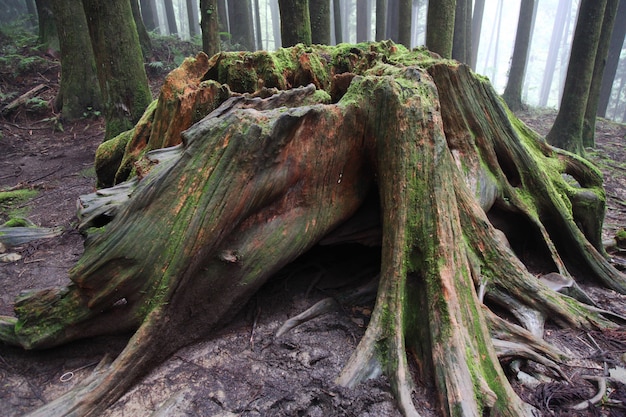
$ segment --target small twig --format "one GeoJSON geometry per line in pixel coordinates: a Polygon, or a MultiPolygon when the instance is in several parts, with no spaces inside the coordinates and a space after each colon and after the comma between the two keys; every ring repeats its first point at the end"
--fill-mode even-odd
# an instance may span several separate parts
{"type": "Polygon", "coordinates": [[[258,319],[261,313],[261,308],[257,306],[257,309],[253,322],[251,330],[250,337],[249,342],[250,340],[250,347],[252,351],[254,348],[254,340],[255,332],[257,325],[258,319]]]}

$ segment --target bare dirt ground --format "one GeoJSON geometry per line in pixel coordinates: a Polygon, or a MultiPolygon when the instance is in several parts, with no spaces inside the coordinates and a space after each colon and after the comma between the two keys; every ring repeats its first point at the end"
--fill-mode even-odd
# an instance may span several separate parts
{"type": "MultiPolygon", "coordinates": [[[[355,253],[348,247],[323,253],[312,261],[310,255],[291,265],[249,302],[235,319],[211,339],[181,350],[141,380],[104,415],[109,416],[399,416],[387,381],[381,377],[353,389],[340,388],[333,382],[363,334],[372,305],[348,307],[306,323],[279,339],[273,335],[283,321],[307,308],[327,295],[332,282],[342,281],[362,271],[363,252],[355,253]],[[320,275],[324,278],[315,285],[310,284],[320,275]]],[[[50,108],[36,109],[26,106],[0,119],[0,190],[29,188],[38,191],[37,196],[27,201],[0,203],[0,224],[17,209],[39,226],[62,226],[65,232],[59,237],[25,244],[12,250],[21,255],[19,261],[0,264],[0,315],[12,315],[13,300],[21,291],[68,284],[67,272],[82,253],[82,237],[75,229],[75,201],[79,195],[94,191],[93,161],[95,150],[103,136],[103,120],[89,117],[74,123],[62,123],[62,132],[50,108]]],[[[0,415],[20,416],[54,399],[85,379],[95,365],[105,357],[115,357],[127,343],[129,334],[96,338],[41,352],[31,352],[0,345],[0,415]]],[[[622,355],[626,353],[626,330],[608,333],[574,331],[548,328],[547,338],[569,353],[572,359],[562,367],[579,389],[564,388],[562,384],[545,384],[535,391],[513,383],[522,397],[545,411],[546,415],[591,416],[626,416],[626,388],[620,383],[612,384],[604,402],[585,411],[572,412],[566,406],[595,395],[595,385],[582,379],[582,375],[602,373],[604,369],[622,365],[622,355]]],[[[599,120],[597,127],[597,148],[588,154],[604,172],[608,199],[605,232],[607,239],[626,224],[626,126],[599,120]]],[[[50,103],[56,94],[59,67],[57,61],[48,61],[48,65],[19,78],[0,78],[0,92],[15,91],[22,94],[40,83],[47,87],[38,97],[50,103]]],[[[601,304],[626,315],[626,298],[610,291],[587,288],[601,304]]],[[[554,112],[531,111],[520,115],[534,130],[546,134],[554,118],[554,112]]],[[[438,416],[433,392],[424,386],[417,386],[415,400],[424,416],[438,416]]],[[[153,91],[157,91],[163,73],[153,76],[153,91]]],[[[1,109],[10,100],[0,102],[1,109]]]]}

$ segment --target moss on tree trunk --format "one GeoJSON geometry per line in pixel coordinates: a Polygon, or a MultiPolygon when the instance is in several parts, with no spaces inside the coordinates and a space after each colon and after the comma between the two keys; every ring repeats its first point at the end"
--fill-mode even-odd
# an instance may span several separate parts
{"type": "Polygon", "coordinates": [[[66,288],[30,293],[16,302],[17,317],[0,319],[0,339],[27,348],[52,347],[81,337],[137,329],[123,353],[106,369],[95,373],[91,380],[32,414],[37,415],[95,415],[113,403],[154,365],[184,345],[206,336],[230,317],[277,271],[353,217],[361,206],[379,203],[382,242],[380,278],[376,303],[367,331],[337,381],[349,387],[382,372],[389,376],[401,410],[407,416],[419,416],[411,398],[413,376],[436,387],[442,416],[529,416],[534,411],[513,392],[497,357],[524,356],[556,370],[562,354],[541,340],[546,319],[563,327],[590,328],[614,326],[588,304],[590,298],[574,283],[566,296],[544,285],[543,276],[557,275],[574,280],[583,277],[626,293],[625,277],[607,263],[598,240],[601,222],[591,221],[604,207],[601,179],[594,167],[571,154],[553,149],[507,111],[489,84],[461,64],[433,59],[427,51],[412,51],[385,41],[378,44],[296,47],[271,53],[228,53],[188,61],[168,79],[157,104],[132,133],[147,132],[144,139],[126,147],[128,155],[153,149],[136,161],[138,177],[83,199],[83,227],[107,224],[89,233],[84,255],[70,273],[72,284],[66,288]],[[222,96],[209,93],[205,109],[212,111],[181,134],[163,142],[163,133],[188,128],[171,119],[195,120],[197,107],[180,105],[186,95],[181,79],[189,80],[191,92],[229,83],[222,96]],[[563,180],[565,172],[576,180],[576,187],[563,180]],[[417,376],[410,364],[414,359],[421,364],[417,376]],[[503,311],[512,321],[495,316],[503,311]]]}
{"type": "Polygon", "coordinates": [[[110,139],[127,130],[131,129],[137,122],[152,99],[143,63],[143,57],[136,28],[134,23],[131,6],[129,0],[113,0],[105,2],[90,0],[83,0],[83,4],[88,23],[90,35],[96,62],[96,66],[104,107],[104,114],[106,121],[105,140],[110,139]],[[111,25],[110,22],[117,22],[117,25],[111,25]]]}

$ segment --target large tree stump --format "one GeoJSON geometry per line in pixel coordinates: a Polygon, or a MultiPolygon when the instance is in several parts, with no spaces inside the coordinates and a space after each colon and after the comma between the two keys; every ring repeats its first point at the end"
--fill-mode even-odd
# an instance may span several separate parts
{"type": "Polygon", "coordinates": [[[435,384],[444,416],[531,415],[533,410],[512,391],[497,357],[524,356],[557,370],[561,354],[542,340],[544,321],[579,328],[613,327],[574,281],[583,278],[625,293],[626,278],[606,262],[599,237],[605,200],[600,173],[585,160],[553,148],[509,113],[488,82],[474,75],[466,66],[388,43],[333,47],[295,47],[271,53],[221,53],[208,60],[201,55],[183,65],[164,87],[158,103],[135,128],[123,154],[98,161],[112,166],[102,183],[120,181],[136,173],[128,182],[81,199],[89,235],[83,257],[70,272],[70,287],[29,294],[16,301],[16,318],[1,318],[0,339],[30,349],[51,347],[82,337],[136,329],[124,352],[107,368],[95,373],[90,381],[32,414],[37,415],[94,415],[111,404],[154,365],[185,345],[208,335],[230,318],[271,275],[347,222],[365,205],[374,204],[381,220],[365,226],[381,228],[382,261],[376,305],[365,336],[337,381],[347,387],[383,372],[390,377],[401,411],[408,416],[419,415],[411,399],[412,378],[407,350],[422,363],[420,379],[435,384]],[[541,276],[564,278],[567,296],[547,286],[541,276]],[[198,109],[214,110],[195,124],[198,109]],[[205,86],[220,94],[197,95],[205,86]],[[174,84],[187,76],[192,87],[174,84]],[[513,322],[495,315],[504,311],[513,322]]]}

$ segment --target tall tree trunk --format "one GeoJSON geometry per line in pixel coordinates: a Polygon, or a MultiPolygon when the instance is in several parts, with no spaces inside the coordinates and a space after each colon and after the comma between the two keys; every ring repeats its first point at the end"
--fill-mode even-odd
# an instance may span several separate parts
{"type": "Polygon", "coordinates": [[[336,44],[343,43],[342,17],[340,0],[332,0],[333,2],[334,29],[334,32],[336,44]]]}
{"type": "Polygon", "coordinates": [[[254,41],[253,20],[251,13],[251,0],[228,0],[228,11],[230,26],[231,42],[236,45],[240,45],[240,49],[252,51],[255,45],[254,41]]]}
{"type": "Polygon", "coordinates": [[[170,35],[178,35],[178,27],[177,23],[176,14],[173,5],[173,0],[164,0],[164,3],[168,27],[168,31],[170,35]]]}
{"type": "Polygon", "coordinates": [[[485,4],[485,0],[476,0],[473,11],[472,17],[471,32],[472,30],[471,46],[470,65],[472,69],[476,70],[478,52],[480,41],[482,29],[483,19],[485,4]]]}
{"type": "Polygon", "coordinates": [[[131,0],[131,6],[134,20],[137,31],[140,44],[143,56],[146,61],[152,56],[152,47],[151,40],[148,33],[145,25],[142,19],[141,11],[139,3],[139,0],[131,0]]]}
{"type": "Polygon", "coordinates": [[[51,3],[58,30],[61,54],[61,78],[59,91],[55,101],[55,109],[62,113],[63,118],[70,120],[78,119],[90,113],[101,110],[102,106],[101,96],[97,78],[95,61],[86,18],[82,5],[71,0],[52,0],[51,3]]]}
{"type": "Polygon", "coordinates": [[[201,16],[202,44],[203,51],[209,56],[212,56],[220,51],[219,25],[218,20],[218,4],[217,0],[200,0],[200,12],[201,16]]]}
{"type": "Polygon", "coordinates": [[[278,0],[269,0],[270,4],[271,13],[272,19],[272,27],[275,45],[275,49],[280,48],[282,44],[281,35],[281,23],[280,12],[278,2],[278,0]]]}
{"type": "Polygon", "coordinates": [[[567,11],[570,6],[568,0],[559,0],[552,32],[550,44],[540,92],[539,106],[543,107],[547,106],[552,84],[553,77],[555,72],[559,53],[559,47],[564,34],[564,30],[566,26],[566,20],[568,15],[567,11]]]}
{"type": "Polygon", "coordinates": [[[522,0],[520,8],[518,23],[513,54],[507,84],[503,96],[506,103],[514,112],[523,109],[522,98],[522,86],[526,69],[531,33],[531,29],[534,16],[535,4],[535,0],[522,0]]]}
{"type": "Polygon", "coordinates": [[[386,32],[387,12],[387,0],[376,0],[376,18],[375,25],[376,23],[375,36],[375,41],[381,41],[385,39],[386,32]]]}
{"type": "Polygon", "coordinates": [[[263,42],[261,26],[260,7],[259,0],[254,0],[253,7],[253,13],[255,22],[256,32],[255,36],[256,44],[256,50],[263,50],[263,42]]]}
{"type": "Polygon", "coordinates": [[[608,105],[611,97],[612,88],[615,80],[621,52],[626,34],[626,1],[621,0],[617,9],[615,21],[610,43],[607,61],[603,76],[598,106],[598,116],[606,118],[608,105]]]}
{"type": "Polygon", "coordinates": [[[158,29],[158,22],[156,14],[157,12],[154,6],[154,0],[140,0],[140,4],[142,19],[147,30],[150,31],[154,31],[158,29]]]}
{"type": "Polygon", "coordinates": [[[457,0],[456,3],[455,18],[453,44],[452,54],[452,58],[461,62],[469,64],[470,60],[471,44],[472,36],[471,38],[472,23],[471,19],[472,13],[472,0],[457,0]]]}
{"type": "Polygon", "coordinates": [[[558,373],[563,354],[541,339],[546,318],[557,326],[583,329],[616,328],[593,308],[572,297],[587,299],[570,274],[626,293],[626,277],[612,267],[602,253],[598,214],[605,209],[601,177],[589,163],[566,152],[554,150],[505,110],[493,89],[465,66],[433,59],[431,54],[387,42],[347,47],[301,46],[271,54],[264,52],[246,54],[245,66],[238,52],[189,59],[167,79],[156,107],[133,131],[144,138],[125,147],[131,153],[133,144],[175,144],[163,141],[164,130],[180,145],[148,154],[140,160],[137,179],[82,198],[82,227],[105,224],[90,233],[83,256],[70,272],[70,286],[24,294],[15,302],[16,317],[0,317],[0,341],[32,349],[48,347],[90,336],[133,330],[134,336],[113,363],[30,416],[99,415],[154,366],[185,345],[211,335],[215,328],[234,316],[272,274],[322,240],[336,235],[338,227],[358,225],[379,230],[381,259],[377,298],[366,332],[337,381],[348,387],[382,372],[387,375],[404,416],[418,416],[412,397],[412,379],[437,387],[439,415],[528,417],[536,414],[513,391],[498,360],[531,359],[558,373]],[[543,284],[542,275],[554,272],[572,279],[571,296],[565,296],[543,284]],[[261,99],[259,85],[285,90],[261,99]],[[358,213],[373,208],[375,220],[364,225],[358,213]],[[581,187],[569,187],[562,174],[573,175],[581,187]],[[499,317],[495,312],[519,321],[521,327],[499,317]],[[113,196],[119,198],[117,209],[110,204],[113,196]]]}
{"type": "Polygon", "coordinates": [[[38,23],[38,43],[44,47],[44,49],[50,49],[55,51],[59,51],[59,40],[51,3],[52,0],[35,0],[37,9],[38,23]]]}
{"type": "Polygon", "coordinates": [[[557,107],[560,107],[562,96],[564,90],[564,86],[567,74],[568,66],[566,64],[569,60],[571,48],[571,42],[568,36],[570,32],[570,27],[572,23],[572,15],[575,10],[571,7],[568,7],[567,12],[567,19],[566,21],[564,35],[561,41],[560,51],[561,51],[560,55],[559,78],[559,83],[557,101],[557,107]]]}
{"type": "Polygon", "coordinates": [[[293,46],[299,43],[307,45],[312,45],[312,40],[311,27],[309,11],[309,0],[278,0],[280,12],[281,30],[281,37],[283,47],[293,46]]]}
{"type": "Polygon", "coordinates": [[[26,4],[28,15],[28,19],[30,23],[30,24],[33,28],[37,28],[38,24],[38,18],[37,7],[35,3],[35,0],[26,0],[26,4]]]}
{"type": "Polygon", "coordinates": [[[398,42],[408,48],[412,47],[411,46],[411,32],[412,4],[412,0],[399,0],[398,38],[398,42]]]}
{"type": "Polygon", "coordinates": [[[386,39],[390,39],[395,42],[399,42],[399,7],[400,0],[388,0],[387,21],[387,34],[386,39]]]}
{"type": "Polygon", "coordinates": [[[188,20],[190,35],[192,38],[197,35],[201,33],[199,19],[199,7],[198,0],[186,0],[187,11],[188,15],[188,20]]]}
{"type": "Polygon", "coordinates": [[[319,44],[330,45],[331,41],[330,14],[331,16],[330,4],[330,0],[309,0],[309,11],[311,27],[312,44],[319,44]]]}
{"type": "Polygon", "coordinates": [[[549,143],[555,146],[584,156],[583,137],[583,123],[587,105],[604,14],[607,0],[581,0],[576,28],[574,35],[566,79],[560,108],[555,121],[546,138],[549,143]]]}
{"type": "Polygon", "coordinates": [[[583,127],[583,146],[588,147],[595,147],[595,130],[598,105],[601,85],[607,59],[609,48],[617,11],[619,0],[607,0],[605,11],[600,34],[589,92],[584,118],[583,127]]]}
{"type": "Polygon", "coordinates": [[[369,0],[356,0],[356,42],[365,42],[370,39],[371,19],[371,11],[370,4],[369,0]]]}
{"type": "Polygon", "coordinates": [[[430,0],[429,3],[427,18],[427,24],[426,45],[431,51],[435,52],[444,58],[452,58],[452,53],[455,18],[456,1],[452,0],[430,0]]]}
{"type": "Polygon", "coordinates": [[[93,0],[82,0],[87,21],[92,45],[95,56],[96,66],[103,102],[106,125],[105,140],[110,139],[127,130],[131,129],[141,116],[152,99],[143,63],[142,54],[129,0],[111,0],[104,2],[93,0]],[[113,26],[110,22],[117,22],[113,26]]]}

